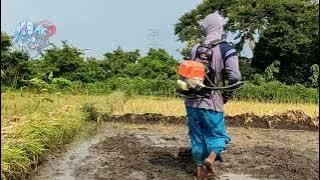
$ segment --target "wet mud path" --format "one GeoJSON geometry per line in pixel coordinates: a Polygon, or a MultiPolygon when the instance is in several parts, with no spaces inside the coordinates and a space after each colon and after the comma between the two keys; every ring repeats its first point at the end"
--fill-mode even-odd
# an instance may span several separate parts
{"type": "MultiPolygon", "coordinates": [[[[161,180],[165,179],[172,180],[190,180],[194,179],[194,165],[191,158],[187,128],[183,125],[179,124],[164,124],[160,123],[146,124],[137,124],[118,122],[104,122],[97,135],[92,138],[81,140],[71,145],[65,153],[54,155],[48,158],[46,162],[39,166],[36,176],[29,179],[38,180],[42,179],[55,180],[102,180],[115,179],[146,180],[150,179],[161,180]]],[[[319,143],[318,132],[312,131],[287,130],[275,129],[236,128],[232,127],[227,129],[233,139],[223,154],[223,163],[217,162],[218,179],[231,180],[248,179],[319,179],[319,143]]]]}

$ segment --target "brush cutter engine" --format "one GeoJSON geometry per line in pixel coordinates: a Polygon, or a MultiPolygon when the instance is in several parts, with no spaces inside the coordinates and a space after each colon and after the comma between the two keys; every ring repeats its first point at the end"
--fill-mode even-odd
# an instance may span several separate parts
{"type": "Polygon", "coordinates": [[[198,90],[198,92],[201,88],[205,87],[204,83],[205,73],[205,69],[203,64],[202,63],[190,60],[187,60],[180,64],[178,71],[178,73],[181,77],[182,78],[177,81],[177,88],[180,90],[188,91],[189,90],[198,90]]]}
{"type": "Polygon", "coordinates": [[[205,80],[212,82],[208,79],[208,75],[204,72],[206,72],[204,65],[202,63],[190,60],[187,60],[180,64],[178,71],[179,76],[180,74],[180,79],[178,79],[176,84],[177,86],[177,95],[186,98],[190,99],[197,98],[207,98],[211,96],[212,91],[217,91],[217,90],[230,92],[239,89],[243,84],[242,82],[238,82],[228,86],[215,86],[214,84],[208,85],[206,85],[205,80]]]}
{"type": "Polygon", "coordinates": [[[211,96],[212,92],[217,90],[224,91],[234,91],[240,88],[243,84],[242,82],[238,82],[234,84],[227,86],[217,86],[211,81],[214,80],[215,73],[211,66],[211,62],[213,53],[212,48],[216,45],[225,41],[217,41],[207,45],[201,45],[197,48],[195,60],[186,60],[182,62],[179,66],[177,73],[180,77],[177,81],[177,95],[186,98],[207,98],[211,96]]]}

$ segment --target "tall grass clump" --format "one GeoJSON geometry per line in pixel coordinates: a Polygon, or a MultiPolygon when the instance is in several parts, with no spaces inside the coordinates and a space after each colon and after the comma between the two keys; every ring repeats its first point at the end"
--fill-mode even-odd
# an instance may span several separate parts
{"type": "Polygon", "coordinates": [[[99,116],[99,111],[98,113],[97,109],[94,104],[90,103],[86,103],[82,106],[81,110],[86,114],[86,120],[89,121],[97,121],[99,116]]]}
{"type": "Polygon", "coordinates": [[[114,93],[109,96],[66,95],[56,94],[36,94],[21,92],[22,93],[12,92],[4,92],[1,97],[1,179],[5,180],[10,179],[20,179],[26,177],[31,171],[35,169],[38,164],[47,154],[58,150],[66,144],[72,141],[80,132],[84,131],[87,124],[86,118],[93,120],[97,119],[100,111],[109,110],[118,105],[120,106],[124,101],[123,93],[118,92],[114,93]],[[109,98],[118,98],[117,103],[110,104],[111,102],[109,98]],[[87,105],[86,107],[82,105],[87,105]]]}
{"type": "Polygon", "coordinates": [[[40,159],[49,151],[56,150],[63,145],[71,141],[76,134],[81,128],[84,123],[84,119],[83,114],[75,107],[69,107],[56,114],[46,115],[46,114],[28,117],[23,123],[18,125],[9,133],[5,137],[1,144],[1,179],[21,178],[33,169],[38,164],[40,159]]]}

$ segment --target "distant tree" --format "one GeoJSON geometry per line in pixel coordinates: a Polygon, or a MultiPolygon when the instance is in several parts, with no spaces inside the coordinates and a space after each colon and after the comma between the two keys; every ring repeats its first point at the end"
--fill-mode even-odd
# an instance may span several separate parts
{"type": "Polygon", "coordinates": [[[89,77],[95,80],[96,81],[103,81],[107,79],[106,73],[102,67],[101,65],[102,63],[103,62],[95,58],[91,57],[90,57],[86,59],[86,63],[85,67],[88,78],[89,77]]]}
{"type": "Polygon", "coordinates": [[[262,72],[277,59],[280,63],[278,80],[289,84],[298,83],[305,83],[310,76],[310,69],[312,64],[317,64],[319,55],[319,6],[317,1],[311,0],[233,0],[227,1],[223,0],[204,0],[198,7],[183,15],[175,26],[175,32],[179,37],[181,41],[186,42],[196,41],[201,38],[200,27],[200,21],[207,15],[217,10],[229,19],[225,29],[226,30],[237,34],[238,44],[237,42],[236,47],[240,52],[246,40],[253,41],[253,35],[257,32],[259,36],[259,41],[253,50],[254,56],[252,61],[252,65],[262,72]]]}
{"type": "Polygon", "coordinates": [[[84,65],[83,50],[71,46],[66,42],[68,41],[62,41],[62,46],[61,48],[54,46],[46,51],[46,52],[40,60],[41,62],[42,69],[46,72],[43,73],[46,74],[53,72],[53,77],[61,77],[65,78],[69,80],[81,80],[81,77],[79,77],[77,71],[84,65]]]}
{"type": "Polygon", "coordinates": [[[139,50],[130,51],[126,52],[119,47],[117,49],[112,52],[108,52],[104,54],[104,58],[102,59],[100,64],[101,68],[105,71],[105,76],[106,78],[110,78],[114,76],[124,76],[124,69],[126,69],[126,67],[132,64],[137,63],[139,56],[140,58],[139,50]]]}
{"type": "Polygon", "coordinates": [[[318,63],[319,51],[319,9],[317,5],[307,1],[296,0],[294,1],[275,1],[273,5],[265,5],[267,12],[269,12],[269,18],[265,21],[269,22],[267,26],[260,34],[260,39],[255,48],[254,52],[253,65],[257,68],[263,71],[276,60],[280,61],[279,68],[279,74],[277,79],[288,84],[292,84],[299,83],[307,85],[308,79],[311,75],[311,65],[318,63]]]}
{"type": "Polygon", "coordinates": [[[22,86],[24,81],[22,80],[26,80],[30,78],[30,68],[29,70],[30,63],[28,54],[27,54],[23,52],[16,51],[9,53],[4,57],[2,57],[1,62],[1,69],[5,75],[5,78],[0,82],[7,86],[18,87],[22,86]]]}
{"type": "Polygon", "coordinates": [[[23,85],[24,81],[22,80],[29,79],[30,77],[30,73],[29,64],[30,66],[29,58],[28,54],[18,51],[12,51],[10,50],[11,44],[11,40],[9,36],[5,33],[1,31],[1,81],[2,85],[15,87],[19,87],[23,85]]]}
{"type": "Polygon", "coordinates": [[[5,52],[9,52],[8,51],[11,46],[11,39],[9,35],[4,32],[1,32],[1,54],[5,52]]]}
{"type": "Polygon", "coordinates": [[[162,49],[150,49],[146,56],[143,57],[138,60],[137,63],[127,66],[124,70],[125,74],[130,77],[134,77],[137,76],[148,79],[172,79],[176,76],[176,72],[178,64],[178,62],[164,50],[162,49]]]}

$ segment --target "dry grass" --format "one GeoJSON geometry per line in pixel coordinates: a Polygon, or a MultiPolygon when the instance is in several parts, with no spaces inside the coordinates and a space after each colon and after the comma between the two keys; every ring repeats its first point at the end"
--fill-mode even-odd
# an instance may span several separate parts
{"type": "MultiPolygon", "coordinates": [[[[164,115],[174,115],[176,116],[185,115],[185,109],[183,100],[174,98],[169,98],[147,97],[135,97],[130,99],[122,106],[114,109],[113,114],[138,113],[160,113],[164,115]]],[[[315,117],[319,116],[319,109],[317,104],[306,104],[274,103],[255,102],[235,101],[229,101],[225,106],[225,113],[228,115],[237,115],[249,112],[251,112],[257,115],[271,115],[284,112],[288,110],[301,110],[311,117],[315,117]]]]}
{"type": "Polygon", "coordinates": [[[1,127],[5,127],[9,125],[19,123],[28,117],[32,116],[36,116],[38,114],[48,114],[53,113],[64,107],[69,106],[76,106],[77,108],[81,107],[85,103],[93,103],[100,111],[105,112],[110,112],[112,107],[124,102],[122,93],[118,92],[113,93],[112,96],[95,96],[73,95],[46,94],[42,94],[22,93],[24,94],[9,92],[7,93],[1,93],[1,127]]]}
{"type": "Polygon", "coordinates": [[[225,109],[226,107],[226,114],[231,115],[235,115],[242,114],[247,112],[251,112],[255,114],[256,115],[271,115],[285,112],[289,110],[300,110],[304,112],[306,114],[311,117],[318,117],[319,115],[319,109],[318,104],[313,104],[299,103],[295,104],[289,103],[273,103],[253,102],[248,102],[234,101],[236,102],[231,102],[226,104],[225,109]]]}
{"type": "Polygon", "coordinates": [[[113,107],[118,105],[124,101],[124,97],[122,93],[114,93],[109,96],[88,96],[52,95],[46,94],[39,95],[27,93],[20,94],[18,93],[7,92],[2,94],[1,99],[1,179],[18,179],[29,173],[37,164],[40,158],[52,150],[58,149],[65,144],[69,142],[78,134],[83,130],[88,129],[85,125],[85,113],[81,111],[81,107],[86,103],[94,104],[95,109],[104,112],[111,112],[113,107]]]}

